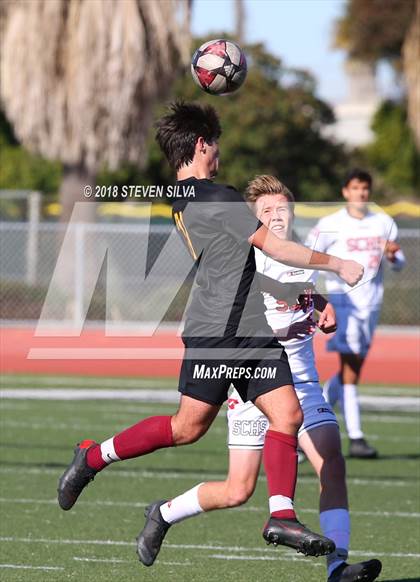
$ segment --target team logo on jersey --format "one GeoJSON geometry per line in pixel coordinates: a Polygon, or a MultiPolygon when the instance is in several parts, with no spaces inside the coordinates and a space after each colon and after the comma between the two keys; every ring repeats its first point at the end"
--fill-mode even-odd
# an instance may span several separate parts
{"type": "Polygon", "coordinates": [[[268,419],[259,419],[257,420],[236,420],[233,422],[232,433],[235,436],[239,435],[244,436],[259,436],[264,435],[268,427],[268,419]]]}
{"type": "Polygon", "coordinates": [[[334,414],[329,408],[321,407],[317,409],[317,412],[320,413],[325,413],[334,414]]]}
{"type": "Polygon", "coordinates": [[[296,276],[305,274],[303,269],[298,269],[300,270],[296,270],[287,272],[287,275],[290,276],[296,276]]]}
{"type": "Polygon", "coordinates": [[[383,245],[381,237],[377,236],[370,237],[366,236],[364,237],[355,237],[347,239],[347,249],[349,252],[353,252],[357,251],[361,252],[366,251],[373,251],[382,250],[383,245]]]}

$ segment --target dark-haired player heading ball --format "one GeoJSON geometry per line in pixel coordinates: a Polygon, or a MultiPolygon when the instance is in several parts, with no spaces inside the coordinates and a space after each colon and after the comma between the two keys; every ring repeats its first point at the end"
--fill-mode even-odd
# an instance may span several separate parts
{"type": "MultiPolygon", "coordinates": [[[[161,448],[192,443],[205,434],[227,397],[229,387],[232,382],[244,401],[250,400],[268,417],[269,427],[265,439],[263,457],[269,492],[271,515],[262,533],[267,542],[290,546],[307,555],[325,555],[336,549],[332,541],[311,531],[297,521],[293,506],[297,470],[296,459],[297,432],[302,422],[302,412],[293,385],[287,356],[266,322],[262,295],[254,278],[256,269],[253,246],[258,247],[274,259],[298,268],[309,268],[334,272],[350,285],[355,285],[363,276],[363,269],[358,263],[316,252],[294,242],[279,239],[257,220],[235,188],[213,183],[211,179],[217,174],[219,158],[218,140],[221,134],[219,119],[213,107],[194,104],[176,103],[157,125],[157,141],[177,175],[178,184],[195,186],[195,202],[180,199],[175,202],[173,212],[175,223],[189,250],[198,263],[196,282],[186,319],[183,339],[186,349],[180,376],[179,390],[182,394],[178,411],[175,415],[150,417],[119,433],[100,444],[93,441],[84,441],[76,447],[74,459],[59,480],[58,499],[61,509],[70,510],[83,489],[96,474],[112,462],[145,455],[161,448]],[[197,378],[197,367],[211,369],[211,377],[197,378]],[[269,369],[273,372],[268,379],[262,379],[261,369],[269,369]],[[226,375],[216,374],[225,365],[226,375]],[[249,371],[245,378],[242,373],[243,368],[249,371]]],[[[146,565],[150,565],[159,549],[166,525],[156,504],[153,515],[149,514],[150,532],[146,543],[138,544],[139,559],[146,565]]]]}

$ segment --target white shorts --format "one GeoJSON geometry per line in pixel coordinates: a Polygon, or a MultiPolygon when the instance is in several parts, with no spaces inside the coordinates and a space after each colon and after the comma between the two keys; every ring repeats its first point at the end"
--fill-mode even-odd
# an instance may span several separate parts
{"type": "Polygon", "coordinates": [[[337,323],[337,331],[333,337],[328,341],[327,348],[330,351],[346,354],[358,354],[364,356],[368,353],[378,321],[380,313],[379,309],[368,312],[360,312],[351,308],[336,307],[337,323]]]}
{"type": "MultiPolygon", "coordinates": [[[[268,421],[264,414],[250,401],[244,403],[235,389],[228,400],[228,448],[233,449],[263,449],[265,434],[268,427],[268,421]]],[[[328,424],[338,425],[336,417],[330,405],[325,401],[320,384],[316,382],[309,382],[295,385],[295,389],[303,411],[304,418],[303,423],[299,431],[298,436],[315,428],[328,424]]]]}

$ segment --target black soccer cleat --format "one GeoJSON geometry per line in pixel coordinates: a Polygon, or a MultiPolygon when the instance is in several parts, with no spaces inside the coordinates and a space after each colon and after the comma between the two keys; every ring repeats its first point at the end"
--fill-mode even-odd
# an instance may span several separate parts
{"type": "Polygon", "coordinates": [[[302,553],[308,556],[316,556],[327,555],[331,553],[335,550],[335,543],[330,539],[315,533],[308,529],[296,519],[282,519],[270,517],[263,531],[263,536],[267,544],[284,545],[296,549],[298,553],[302,553]]]}
{"type": "Polygon", "coordinates": [[[146,507],[144,514],[146,518],[146,522],[144,527],[137,538],[137,553],[140,561],[146,566],[151,566],[159,553],[160,549],[166,534],[171,525],[164,520],[161,514],[160,507],[169,500],[158,500],[146,507]]]}
{"type": "Polygon", "coordinates": [[[377,450],[369,445],[363,437],[358,439],[350,439],[349,453],[349,457],[355,458],[366,459],[374,459],[378,457],[378,453],[377,450]]]}
{"type": "Polygon", "coordinates": [[[63,510],[69,510],[72,508],[80,494],[86,485],[93,480],[97,472],[88,466],[86,460],[87,452],[92,446],[98,444],[94,441],[84,441],[78,444],[74,450],[74,458],[60,478],[58,484],[58,503],[63,510]]]}
{"type": "Polygon", "coordinates": [[[378,577],[381,571],[382,565],[380,561],[376,559],[353,564],[350,565],[345,562],[339,565],[332,573],[326,582],[372,582],[378,577]]]}

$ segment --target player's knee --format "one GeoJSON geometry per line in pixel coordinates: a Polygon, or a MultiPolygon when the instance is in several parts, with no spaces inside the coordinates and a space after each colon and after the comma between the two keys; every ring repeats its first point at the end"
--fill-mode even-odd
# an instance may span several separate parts
{"type": "Polygon", "coordinates": [[[252,494],[254,489],[253,486],[247,483],[245,483],[238,486],[233,487],[229,487],[227,493],[227,506],[233,508],[242,505],[248,501],[252,494]]]}
{"type": "Polygon", "coordinates": [[[270,428],[273,430],[289,434],[293,434],[297,435],[299,429],[302,424],[303,420],[303,414],[299,408],[295,410],[291,411],[286,415],[282,414],[279,418],[275,417],[270,421],[270,428]]]}
{"type": "Polygon", "coordinates": [[[299,405],[290,407],[288,411],[286,416],[283,416],[283,421],[287,423],[289,430],[293,430],[297,433],[303,422],[303,413],[299,405]]]}
{"type": "Polygon", "coordinates": [[[173,416],[172,428],[174,444],[177,445],[181,445],[190,444],[195,442],[201,438],[206,432],[208,428],[207,424],[185,422],[181,422],[173,416]]]}
{"type": "Polygon", "coordinates": [[[297,407],[296,406],[292,413],[291,418],[292,421],[297,430],[300,428],[303,422],[304,418],[303,412],[300,406],[297,407]]]}

